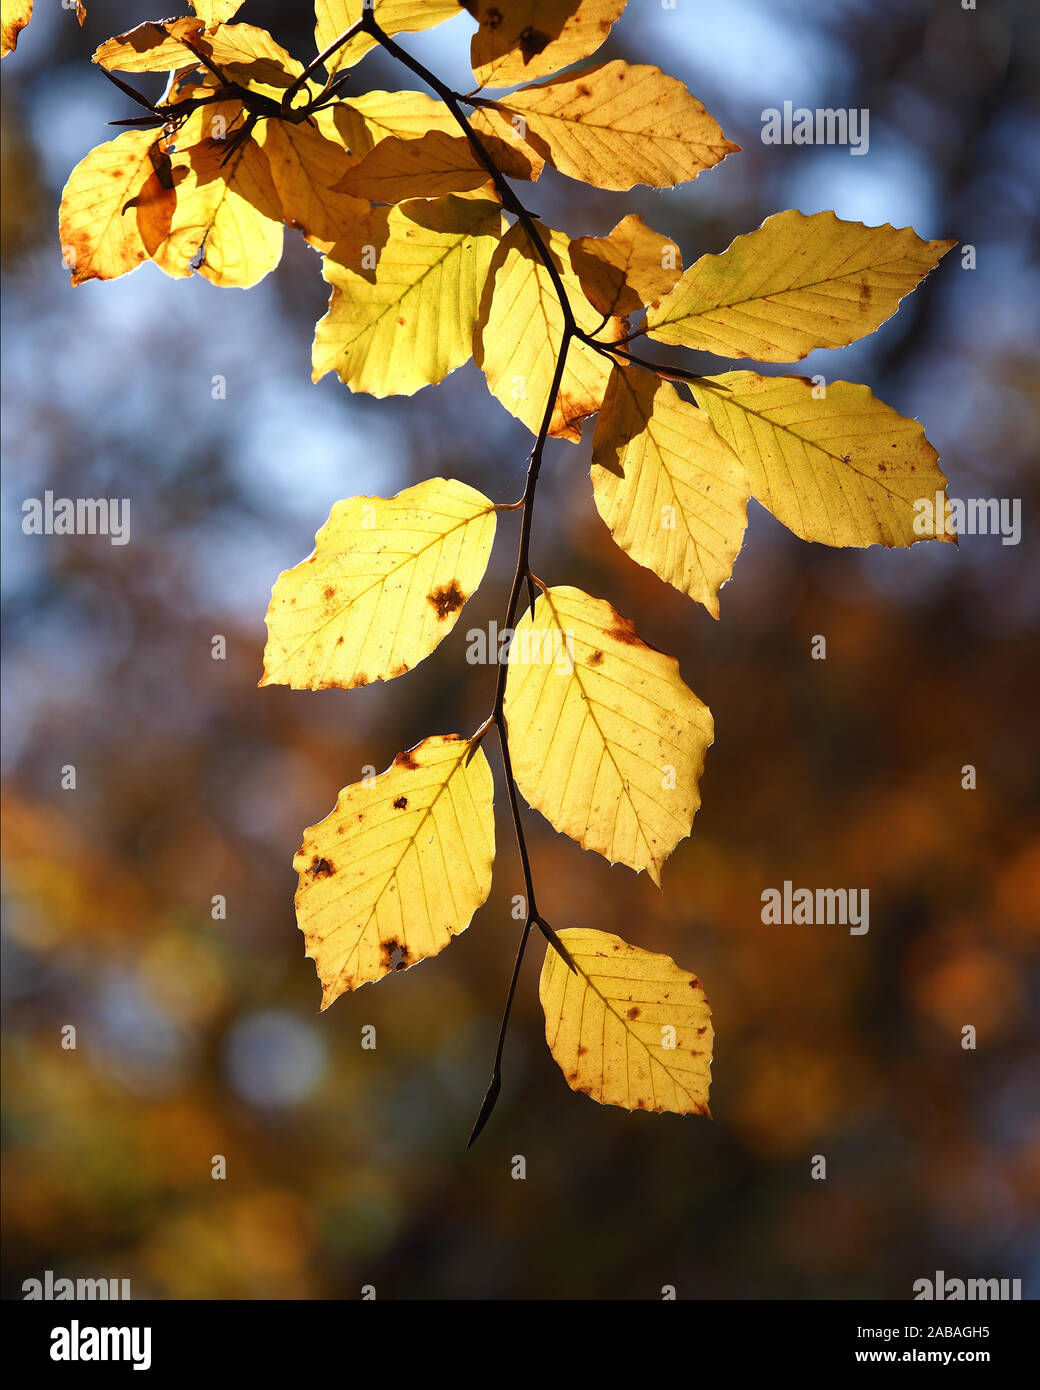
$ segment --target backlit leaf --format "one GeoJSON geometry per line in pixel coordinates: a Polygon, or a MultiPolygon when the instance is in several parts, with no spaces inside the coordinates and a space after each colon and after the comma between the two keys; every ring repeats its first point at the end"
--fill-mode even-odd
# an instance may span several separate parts
{"type": "Polygon", "coordinates": [[[680,82],[652,66],[636,66],[617,60],[573,75],[564,75],[537,86],[522,89],[497,103],[502,110],[523,116],[533,143],[543,142],[547,158],[561,173],[605,189],[626,190],[639,183],[661,188],[689,180],[741,148],[725,138],[719,125],[680,82]]]}
{"type": "MultiPolygon", "coordinates": [[[[430,28],[460,14],[459,0],[348,0],[315,0],[315,38],[318,51],[322,52],[362,17],[363,8],[372,9],[377,22],[388,35],[416,32],[430,28]]],[[[374,45],[375,41],[367,34],[359,33],[329,59],[327,66],[330,73],[357,63],[374,45]]]]}
{"type": "Polygon", "coordinates": [[[490,892],[494,851],[493,778],[483,750],[455,734],[429,738],[398,758],[384,774],[341,790],[333,813],[306,832],[293,864],[300,877],[296,898],[297,922],[306,940],[306,954],[314,960],[323,989],[322,1010],[340,995],[439,952],[467,926],[490,892]]]}
{"type": "Polygon", "coordinates": [[[608,603],[569,586],[547,589],[517,624],[510,648],[504,706],[517,785],[528,802],[545,816],[556,829],[609,859],[646,872],[659,886],[662,863],[690,829],[700,801],[699,780],[714,731],[710,711],[680,679],[678,661],[642,643],[632,624],[608,603]]]}
{"type": "Polygon", "coordinates": [[[16,48],[20,32],[29,24],[32,14],[34,0],[2,0],[2,10],[0,10],[0,57],[6,56],[16,48]]]}
{"type": "Polygon", "coordinates": [[[386,137],[419,138],[428,132],[436,130],[453,136],[459,133],[459,126],[443,103],[423,93],[412,91],[389,92],[374,90],[337,102],[332,109],[336,124],[347,146],[357,155],[365,155],[386,137]]]}
{"type": "MultiPolygon", "coordinates": [[[[564,315],[547,269],[530,244],[519,222],[506,234],[496,252],[483,294],[474,347],[475,360],[484,371],[490,392],[534,433],[540,429],[564,332],[564,315]]],[[[549,433],[575,442],[580,439],[580,422],[599,408],[609,379],[610,361],[581,341],[572,341],[549,433]]],[[[563,234],[542,226],[539,230],[550,251],[580,327],[591,334],[601,327],[602,317],[585,298],[569,258],[569,239],[563,234]]],[[[624,331],[619,319],[611,325],[615,340],[624,331]]]]}
{"type": "Polygon", "coordinates": [[[176,201],[171,162],[163,150],[161,135],[153,130],[129,130],[90,151],[73,170],[63,191],[59,214],[59,231],[63,255],[74,285],[95,278],[105,280],[124,275],[152,255],[169,233],[176,201]]]}
{"type": "Polygon", "coordinates": [[[278,193],[284,221],[301,229],[314,244],[328,250],[337,239],[345,239],[351,226],[359,223],[368,214],[368,203],[339,191],[334,187],[358,161],[342,143],[330,109],[317,112],[306,122],[296,123],[274,120],[262,122],[258,129],[259,142],[267,159],[273,183],[278,193]]]}
{"type": "Polygon", "coordinates": [[[666,956],[635,947],[615,935],[587,929],[568,929],[558,933],[577,968],[572,972],[553,948],[547,947],[538,991],[546,1019],[546,1041],[570,1088],[602,1103],[623,1108],[710,1116],[708,1101],[713,1035],[709,1008],[699,981],[666,956]]]}
{"type": "Polygon", "coordinates": [[[410,395],[425,385],[436,383],[469,358],[473,349],[472,335],[485,279],[501,233],[501,211],[495,203],[449,196],[432,201],[413,200],[384,212],[385,233],[373,274],[362,264],[349,265],[337,258],[337,247],[324,259],[323,274],[334,288],[327,313],[317,324],[313,350],[313,378],[318,380],[333,369],[352,390],[379,396],[410,395]]]}
{"type": "Polygon", "coordinates": [[[675,284],[682,272],[681,252],[676,244],[649,227],[635,214],[623,218],[606,238],[581,237],[571,242],[570,257],[573,268],[578,275],[585,295],[601,314],[626,317],[666,294],[675,284]]]}
{"type": "Polygon", "coordinates": [[[661,578],[705,605],[716,619],[719,615],[718,591],[729,577],[743,539],[749,490],[745,466],[716,431],[708,415],[682,398],[674,387],[639,367],[615,367],[594,436],[592,475],[596,505],[618,544],[637,562],[655,571],[661,578]]]}
{"type": "Polygon", "coordinates": [[[244,0],[190,0],[192,7],[205,24],[210,25],[227,22],[241,7],[244,0]]]}
{"type": "MultiPolygon", "coordinates": [[[[395,203],[410,198],[428,198],[477,189],[488,181],[489,173],[466,137],[435,130],[416,138],[388,137],[348,170],[337,185],[339,191],[378,202],[395,203]]],[[[500,170],[512,178],[530,177],[532,167],[504,141],[484,136],[485,145],[500,170]]]]}
{"type": "Polygon", "coordinates": [[[747,469],[752,495],[800,538],[836,546],[906,546],[934,534],[934,527],[915,532],[914,500],[943,492],[947,481],[938,466],[938,457],[917,420],[904,418],[873,395],[867,386],[839,381],[827,384],[821,397],[807,378],[765,377],[752,372],[731,372],[692,385],[694,397],[747,469]],[[729,390],[712,390],[713,380],[729,390]]]}
{"type": "Polygon", "coordinates": [[[955,243],[951,241],[923,241],[910,229],[841,221],[829,210],[808,216],[796,211],[787,211],[768,218],[757,231],[737,237],[723,254],[704,256],[687,270],[673,290],[651,306],[645,325],[650,336],[667,343],[707,351],[723,356],[781,363],[799,360],[816,348],[840,348],[872,332],[897,310],[901,298],[912,291],[955,243]]]}
{"type": "Polygon", "coordinates": [[[172,173],[176,183],[176,204],[168,234],[152,256],[165,272],[178,278],[196,271],[215,284],[226,287],[250,287],[278,265],[283,247],[283,209],[266,155],[254,139],[230,143],[244,115],[238,102],[222,102],[200,108],[189,117],[177,134],[177,151],[172,157],[172,173]]]}
{"type": "Polygon", "coordinates": [[[231,80],[241,84],[266,86],[277,92],[289,86],[303,70],[301,65],[263,29],[247,24],[220,25],[208,31],[200,19],[184,18],[145,23],[108,41],[96,50],[93,61],[110,70],[126,72],[159,72],[198,64],[196,52],[209,59],[231,80]]]}
{"type": "Polygon", "coordinates": [[[277,579],[267,614],[268,638],[262,684],[286,684],[296,689],[351,688],[401,675],[429,655],[454,626],[463,605],[484,576],[495,534],[496,516],[493,504],[477,490],[451,479],[436,478],[407,489],[390,499],[360,496],[336,503],[326,524],[318,531],[313,555],[277,579]]]}
{"type": "Polygon", "coordinates": [[[624,9],[627,0],[508,0],[462,0],[480,26],[471,43],[472,66],[479,82],[488,87],[508,87],[553,73],[595,52],[603,44],[624,9]]]}

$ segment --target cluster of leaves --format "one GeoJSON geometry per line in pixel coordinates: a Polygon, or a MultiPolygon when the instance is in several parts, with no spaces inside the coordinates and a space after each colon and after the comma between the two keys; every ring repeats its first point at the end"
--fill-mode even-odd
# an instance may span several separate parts
{"type": "MultiPolygon", "coordinates": [[[[477,25],[471,44],[476,92],[453,93],[392,38],[457,16],[459,0],[316,0],[316,60],[300,64],[261,29],[232,22],[236,0],[194,0],[195,15],[145,24],[102,45],[94,60],[148,111],[76,166],[62,196],[59,232],[74,284],[122,275],[148,259],[172,277],[200,273],[217,285],[250,287],[279,263],[285,225],[298,229],[316,250],[333,293],[313,340],[314,380],[334,370],[351,391],[410,395],[475,357],[492,394],[536,435],[523,499],[505,508],[454,479],[432,479],[388,499],[361,496],[337,503],[306,561],[278,577],[270,603],[263,684],[350,688],[403,675],[437,647],[486,573],[500,510],[522,511],[519,553],[503,626],[514,633],[488,719],[474,734],[430,736],[380,775],[348,787],[297,853],[297,917],[329,1006],[339,995],[443,950],[489,896],[495,845],[492,772],[481,744],[497,729],[526,888],[526,917],[505,1017],[531,929],[548,938],[540,989],[550,1047],[572,1088],[621,1107],[707,1114],[712,1031],[701,983],[670,960],[593,929],[554,930],[537,911],[517,793],[565,835],[659,882],[664,860],[692,828],[713,716],[682,680],[676,660],[648,646],[608,601],[536,578],[528,562],[536,487],[547,438],[579,441],[583,422],[597,413],[591,478],[596,506],[616,541],[632,558],[719,616],[719,595],[742,544],[750,495],[803,539],[839,546],[908,545],[918,538],[913,501],[942,492],[946,483],[925,433],[858,385],[736,371],[705,377],[654,365],[631,350],[640,337],[728,358],[785,364],[873,333],[954,243],[788,210],[684,270],[678,245],[629,215],[608,236],[572,238],[535,220],[512,187],[552,167],[599,188],[670,187],[716,165],[737,148],[684,86],[655,67],[616,61],[564,72],[603,44],[627,0],[461,0],[477,25]],[[343,93],[352,68],[377,44],[434,91],[343,93]],[[113,73],[169,73],[162,100],[149,103],[113,73]]],[[[493,1078],[475,1133],[486,1119],[497,1093],[505,1021],[493,1078]]]]}

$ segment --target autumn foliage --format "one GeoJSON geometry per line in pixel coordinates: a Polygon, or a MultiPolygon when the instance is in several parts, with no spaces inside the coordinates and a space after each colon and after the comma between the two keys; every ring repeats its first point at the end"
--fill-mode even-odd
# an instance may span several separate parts
{"type": "MultiPolygon", "coordinates": [[[[528,555],[537,483],[548,438],[577,442],[593,415],[592,499],[618,547],[713,614],[742,545],[752,496],[800,538],[832,546],[906,546],[923,537],[951,538],[941,516],[923,532],[913,502],[944,492],[945,479],[920,423],[900,416],[861,385],[735,370],[707,376],[643,358],[640,340],[758,363],[796,363],[817,347],[840,348],[878,329],[954,243],[788,210],[685,268],[680,246],[630,214],[606,237],[574,236],[542,225],[513,186],[537,181],[546,165],[599,189],[666,188],[696,178],[739,150],[697,99],[658,67],[614,61],[572,68],[595,55],[624,11],[625,0],[469,0],[475,92],[451,92],[395,40],[458,15],[456,0],[316,0],[315,60],[298,61],[262,30],[232,21],[237,3],[196,0],[193,16],[147,23],[102,45],[93,58],[144,110],[72,171],[60,205],[60,242],[73,284],[117,278],[149,260],[173,278],[201,274],[218,286],[249,288],[278,266],[287,226],[311,243],[332,293],[313,340],[313,379],[334,372],[352,392],[412,395],[475,357],[491,394],[535,435],[524,497],[505,508],[455,479],[435,478],[390,498],[356,497],[336,503],[309,556],[274,583],[262,682],[302,689],[353,688],[401,677],[436,649],[485,575],[501,510],[521,511],[521,541],[503,627],[515,632],[487,721],[474,732],[433,734],[378,775],[344,788],[330,816],[304,832],[295,910],[328,1007],[339,995],[442,951],[489,897],[495,848],[494,782],[483,741],[495,729],[525,879],[522,951],[533,928],[548,938],[541,987],[549,1047],[572,1088],[623,1108],[707,1114],[712,1029],[701,983],[665,956],[577,924],[557,931],[538,914],[517,793],[564,835],[660,884],[664,861],[691,830],[714,720],[669,656],[647,645],[607,600],[530,573],[528,555]],[[378,45],[433,91],[365,92],[353,68],[378,45]],[[137,96],[126,75],[169,73],[160,102],[137,96]]],[[[502,1042],[478,1131],[497,1094],[502,1042]]]]}

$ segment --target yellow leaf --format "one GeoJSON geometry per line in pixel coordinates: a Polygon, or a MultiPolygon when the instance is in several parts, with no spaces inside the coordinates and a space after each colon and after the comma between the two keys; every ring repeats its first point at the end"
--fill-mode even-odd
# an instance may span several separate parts
{"type": "MultiPolygon", "coordinates": [[[[435,131],[454,138],[461,134],[459,125],[443,103],[418,92],[408,91],[392,92],[370,91],[348,101],[337,101],[332,108],[337,128],[346,146],[358,155],[365,155],[386,138],[418,139],[435,131]]],[[[468,116],[469,126],[503,162],[501,166],[511,176],[535,181],[543,171],[545,160],[520,134],[519,130],[501,113],[491,108],[479,108],[468,116]]]]}
{"type": "Polygon", "coordinates": [[[293,864],[300,877],[296,898],[297,921],[306,941],[306,954],[314,960],[323,989],[322,1010],[341,994],[438,953],[467,926],[490,892],[494,854],[493,776],[482,749],[456,734],[429,738],[398,758],[384,774],[342,789],[335,810],[321,823],[308,829],[293,864]]]}
{"type": "Polygon", "coordinates": [[[547,589],[517,624],[509,652],[504,709],[510,733],[510,748],[517,785],[528,802],[558,830],[612,861],[645,871],[660,886],[660,868],[679,840],[689,834],[700,799],[698,784],[714,728],[710,711],[680,679],[678,661],[642,643],[632,624],[608,603],[569,586],[547,589]]]}
{"type": "Polygon", "coordinates": [[[240,103],[222,102],[200,108],[190,116],[177,134],[177,152],[172,158],[173,176],[177,181],[176,204],[169,233],[153,254],[154,261],[174,278],[190,275],[194,269],[217,286],[249,288],[279,264],[283,243],[282,207],[266,155],[253,138],[228,146],[244,117],[240,103]],[[224,138],[213,138],[213,134],[223,132],[224,138]]]}
{"type": "MultiPolygon", "coordinates": [[[[486,281],[474,345],[474,357],[485,374],[490,392],[533,432],[537,432],[545,410],[564,331],[564,315],[546,267],[530,245],[522,226],[517,222],[501,241],[486,281]]],[[[600,408],[612,368],[609,359],[576,339],[570,345],[561,387],[552,417],[549,434],[578,442],[581,421],[600,408]]],[[[539,230],[558,270],[580,328],[592,334],[601,327],[602,318],[585,299],[568,255],[570,243],[565,235],[542,226],[539,230]]],[[[613,320],[609,330],[613,341],[623,335],[622,321],[613,320]]]]}
{"type": "Polygon", "coordinates": [[[675,284],[682,272],[681,252],[675,243],[651,229],[635,214],[623,218],[606,238],[581,237],[571,242],[570,259],[587,298],[601,314],[626,317],[668,292],[675,284]]]}
{"type": "Polygon", "coordinates": [[[74,285],[95,278],[105,280],[124,275],[152,255],[169,231],[176,202],[171,162],[163,150],[161,136],[156,131],[131,129],[90,151],[71,173],[63,191],[59,214],[59,232],[63,255],[74,285]]]}
{"type": "MultiPolygon", "coordinates": [[[[403,32],[411,33],[428,29],[460,14],[459,0],[373,0],[331,0],[315,0],[315,38],[318,51],[322,52],[342,34],[360,19],[365,8],[372,10],[376,21],[388,36],[403,32]]],[[[327,69],[331,73],[356,63],[375,46],[375,41],[367,34],[359,33],[329,59],[327,69]]]]}
{"type": "MultiPolygon", "coordinates": [[[[394,203],[410,198],[431,198],[450,193],[476,190],[488,181],[488,172],[465,137],[435,130],[416,138],[390,136],[383,140],[347,172],[336,186],[342,192],[379,202],[394,203]]],[[[525,178],[525,165],[505,142],[485,137],[485,145],[500,170],[513,178],[525,178]]]]}
{"type": "Polygon", "coordinates": [[[515,93],[498,101],[499,109],[522,116],[534,145],[544,144],[546,157],[559,171],[605,189],[626,190],[638,183],[661,188],[692,179],[741,147],[726,139],[717,123],[681,83],[652,66],[635,66],[616,60],[571,76],[566,75],[515,93]]]}
{"type": "Polygon", "coordinates": [[[938,263],[955,241],[923,241],[911,230],[841,221],[830,211],[807,216],[792,209],[768,218],[757,231],[737,237],[723,254],[704,256],[688,269],[673,290],[651,306],[645,328],[656,340],[731,357],[783,363],[799,360],[816,348],[839,348],[871,333],[897,310],[899,303],[938,263]]]}
{"type": "Polygon", "coordinates": [[[241,84],[266,86],[278,91],[289,86],[303,70],[301,65],[263,29],[247,24],[221,25],[208,31],[200,18],[184,18],[145,23],[108,41],[95,51],[93,61],[108,69],[126,72],[155,72],[198,65],[196,51],[210,60],[231,80],[241,84]]]}
{"type": "Polygon", "coordinates": [[[300,123],[272,120],[262,122],[258,129],[259,141],[266,156],[285,222],[297,227],[316,244],[326,249],[345,236],[350,225],[359,223],[368,213],[368,204],[333,188],[357,162],[342,143],[329,108],[300,123]]]}
{"type": "Polygon", "coordinates": [[[449,135],[457,135],[459,128],[454,118],[442,102],[419,92],[411,91],[388,92],[375,90],[338,102],[331,108],[338,128],[347,146],[357,155],[365,155],[386,137],[418,138],[431,131],[437,130],[449,135]]]}
{"type": "Polygon", "coordinates": [[[573,973],[551,946],[547,948],[538,991],[545,1015],[547,1044],[570,1087],[601,1103],[628,1109],[710,1116],[708,1101],[713,1035],[709,1008],[700,982],[667,956],[640,949],[611,934],[585,929],[568,929],[558,933],[577,967],[573,973]]]}
{"type": "Polygon", "coordinates": [[[472,39],[471,54],[473,69],[481,86],[504,87],[546,76],[596,52],[625,8],[626,0],[512,0],[506,5],[500,0],[462,0],[480,27],[472,39]]]}
{"type": "Polygon", "coordinates": [[[501,234],[501,210],[493,202],[446,197],[432,201],[413,200],[384,212],[385,233],[372,280],[363,265],[348,265],[335,258],[337,247],[324,259],[323,274],[333,287],[328,313],[317,324],[313,352],[313,377],[316,381],[333,369],[351,389],[381,397],[393,394],[410,395],[425,385],[437,383],[472,354],[472,332],[491,258],[501,234]]]}
{"type": "Polygon", "coordinates": [[[0,10],[0,57],[6,56],[16,48],[20,32],[27,26],[32,16],[33,0],[2,0],[2,10],[0,10]]]}
{"type": "Polygon", "coordinates": [[[228,21],[241,7],[243,0],[190,0],[193,9],[206,25],[212,25],[228,21]]]}
{"type": "Polygon", "coordinates": [[[811,382],[799,377],[765,377],[752,372],[734,372],[704,379],[691,387],[698,402],[747,468],[752,495],[798,537],[834,546],[905,546],[935,534],[934,526],[916,530],[914,501],[923,497],[931,502],[947,485],[935,452],[917,421],[903,417],[875,397],[866,386],[839,381],[828,383],[819,399],[811,382]],[[721,383],[723,390],[712,389],[711,382],[721,383]]]}
{"type": "Polygon", "coordinates": [[[743,539],[749,490],[745,468],[727,443],[717,433],[708,415],[683,399],[673,387],[640,367],[615,367],[595,430],[592,473],[596,506],[619,546],[638,562],[707,607],[712,616],[719,617],[718,591],[730,576],[743,539]]]}
{"type": "Polygon", "coordinates": [[[337,503],[316,537],[315,550],[307,560],[278,576],[267,613],[268,636],[262,685],[285,684],[295,689],[352,688],[401,675],[429,655],[454,626],[463,605],[484,576],[496,532],[495,506],[478,491],[456,480],[436,478],[407,489],[390,499],[361,496],[337,503]]]}

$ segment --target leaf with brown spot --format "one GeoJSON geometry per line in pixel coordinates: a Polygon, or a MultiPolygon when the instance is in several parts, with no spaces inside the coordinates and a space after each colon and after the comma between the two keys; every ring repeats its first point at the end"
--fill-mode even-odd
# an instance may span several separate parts
{"type": "Polygon", "coordinates": [[[729,357],[781,363],[799,360],[816,348],[840,348],[874,331],[899,308],[900,299],[911,292],[955,243],[951,241],[924,241],[910,229],[841,221],[829,210],[810,216],[791,210],[766,218],[759,230],[737,237],[725,252],[702,256],[672,289],[650,307],[645,330],[656,340],[729,357]]]}
{"type": "MultiPolygon", "coordinates": [[[[753,372],[733,372],[703,379],[692,386],[696,400],[748,471],[752,495],[800,538],[835,546],[906,546],[935,536],[934,518],[922,527],[915,501],[924,498],[932,509],[936,494],[945,491],[946,479],[938,465],[938,456],[917,420],[904,418],[861,385],[840,381],[828,382],[825,397],[818,397],[810,380],[797,377],[765,377],[753,372]]],[[[953,541],[953,531],[945,530],[937,539],[953,541]]]]}
{"type": "Polygon", "coordinates": [[[464,603],[480,583],[488,563],[496,528],[496,508],[483,494],[455,480],[435,478],[405,490],[390,499],[362,496],[339,502],[317,535],[313,555],[277,579],[267,614],[268,636],[262,685],[283,684],[296,688],[354,687],[395,677],[422,661],[453,628],[464,603]]]}
{"type": "Polygon", "coordinates": [[[73,169],[63,191],[59,213],[59,231],[63,255],[75,286],[91,279],[107,280],[126,274],[154,254],[169,235],[176,206],[173,171],[168,157],[163,151],[161,134],[144,129],[125,131],[113,140],[96,147],[73,169]]]}
{"type": "Polygon", "coordinates": [[[708,1100],[713,1035],[708,1004],[698,981],[665,955],[638,948],[613,935],[586,929],[568,929],[558,933],[576,966],[573,973],[551,946],[547,947],[538,991],[545,1015],[547,1044],[570,1087],[599,1102],[633,1110],[709,1115],[708,1100]],[[680,986],[689,986],[690,993],[678,993],[680,986]]]}
{"type": "Polygon", "coordinates": [[[628,0],[464,0],[465,7],[480,26],[472,38],[471,57],[474,72],[481,85],[501,88],[548,75],[591,55],[604,43],[628,0]]]}
{"type": "Polygon", "coordinates": [[[0,58],[4,57],[15,50],[20,33],[30,22],[33,9],[33,0],[2,0],[2,13],[0,13],[0,58]]]}
{"type": "Polygon", "coordinates": [[[728,140],[715,120],[679,81],[648,65],[633,65],[617,60],[582,72],[577,78],[566,75],[513,93],[497,102],[500,110],[525,119],[528,138],[560,172],[601,188],[624,191],[639,183],[664,188],[692,179],[741,147],[728,140]]]}
{"type": "Polygon", "coordinates": [[[341,994],[441,951],[471,920],[490,892],[494,851],[493,779],[486,757],[480,747],[454,736],[428,738],[378,777],[342,789],[333,813],[308,831],[293,863],[300,877],[296,900],[297,921],[322,983],[324,1010],[341,994]],[[314,866],[328,863],[331,871],[314,873],[314,866]]]}

